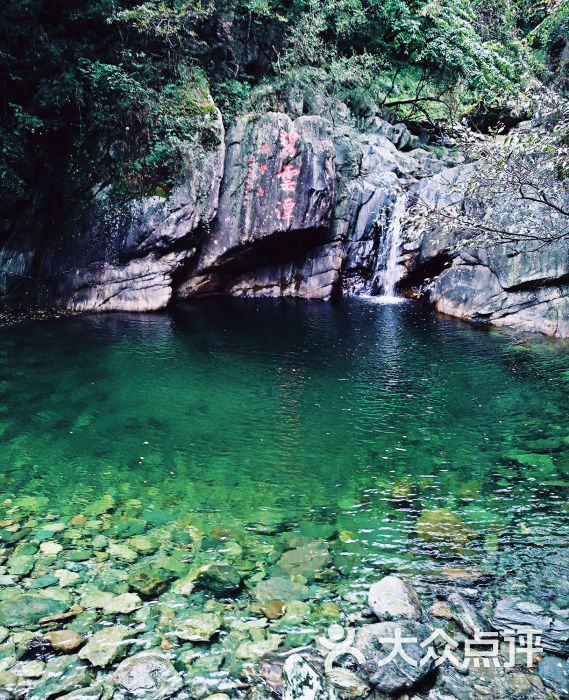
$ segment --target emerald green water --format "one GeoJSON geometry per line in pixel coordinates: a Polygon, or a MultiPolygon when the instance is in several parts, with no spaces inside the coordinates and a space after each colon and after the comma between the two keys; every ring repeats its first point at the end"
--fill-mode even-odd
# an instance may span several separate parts
{"type": "Polygon", "coordinates": [[[0,514],[4,518],[23,497],[42,497],[33,503],[34,515],[61,518],[77,514],[105,494],[112,494],[117,512],[132,499],[138,499],[143,517],[154,527],[173,522],[182,530],[192,524],[207,535],[224,532],[243,547],[242,569],[264,574],[281,554],[271,554],[270,544],[290,532],[336,540],[331,568],[341,586],[364,589],[372,571],[428,571],[437,565],[498,567],[501,552],[525,548],[530,536],[565,531],[569,483],[569,356],[566,345],[532,337],[486,331],[434,316],[409,303],[390,307],[356,300],[335,305],[220,301],[185,307],[161,315],[108,315],[16,324],[0,329],[1,382],[0,387],[0,514]],[[416,522],[422,511],[447,508],[474,532],[466,547],[434,546],[417,535],[416,522]]]}

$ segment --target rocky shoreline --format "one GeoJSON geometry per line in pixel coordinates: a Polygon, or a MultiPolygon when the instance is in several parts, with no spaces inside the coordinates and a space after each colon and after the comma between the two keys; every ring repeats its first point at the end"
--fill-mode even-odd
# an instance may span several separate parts
{"type": "Polygon", "coordinates": [[[43,700],[54,698],[97,700],[188,698],[268,700],[279,696],[288,700],[395,697],[422,700],[569,697],[569,612],[566,607],[569,581],[560,542],[550,542],[538,568],[521,566],[492,573],[472,566],[459,569],[460,553],[475,535],[459,519],[443,509],[423,512],[417,521],[416,536],[440,555],[441,563],[434,571],[405,576],[368,571],[369,586],[358,594],[341,584],[351,574],[337,570],[351,534],[330,530],[328,538],[281,531],[268,521],[254,532],[203,531],[190,523],[153,522],[135,498],[119,502],[108,493],[73,515],[46,513],[45,498],[21,496],[4,502],[0,536],[0,699],[43,700]],[[477,646],[467,646],[477,633],[494,644],[495,654],[486,660],[475,658],[477,646]],[[406,653],[385,662],[399,633],[406,653]],[[453,659],[437,663],[446,649],[453,659]],[[528,628],[536,633],[528,639],[535,649],[527,650],[528,628]],[[268,555],[270,566],[259,561],[268,555]]]}

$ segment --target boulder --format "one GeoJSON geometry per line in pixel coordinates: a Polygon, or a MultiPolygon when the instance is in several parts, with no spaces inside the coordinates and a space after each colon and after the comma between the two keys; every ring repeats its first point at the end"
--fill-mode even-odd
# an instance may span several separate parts
{"type": "Polygon", "coordinates": [[[560,698],[569,698],[569,663],[566,659],[562,659],[557,657],[548,655],[539,661],[538,666],[538,672],[544,684],[555,692],[560,698]]]}
{"type": "Polygon", "coordinates": [[[221,189],[217,217],[188,278],[179,287],[177,296],[184,297],[224,292],[243,295],[286,296],[323,296],[324,289],[328,297],[339,277],[340,257],[325,245],[333,242],[330,232],[334,200],[335,174],[335,151],[330,137],[331,125],[327,120],[316,116],[302,116],[293,121],[284,113],[267,113],[261,116],[247,115],[236,119],[228,132],[225,168],[221,189]]]}
{"type": "Polygon", "coordinates": [[[140,653],[126,659],[120,663],[114,675],[114,680],[118,689],[126,693],[129,698],[138,698],[142,700],[164,700],[180,690],[184,684],[182,678],[168,659],[161,651],[149,650],[140,653]]]}
{"type": "Polygon", "coordinates": [[[491,631],[490,621],[484,615],[479,612],[458,592],[451,592],[448,597],[448,603],[453,618],[459,625],[470,637],[474,637],[476,631],[491,631]]]}
{"type": "Polygon", "coordinates": [[[401,693],[412,688],[434,668],[434,660],[430,659],[421,666],[419,662],[426,656],[427,651],[419,643],[425,641],[431,632],[426,626],[416,621],[408,620],[401,622],[382,622],[358,628],[353,647],[363,655],[364,662],[358,664],[359,674],[373,685],[376,689],[389,694],[401,693]],[[417,665],[411,664],[399,654],[387,663],[383,663],[393,649],[395,642],[385,640],[394,640],[398,633],[403,640],[411,638],[417,640],[409,643],[402,642],[404,651],[417,665]]]}
{"type": "Polygon", "coordinates": [[[410,583],[396,576],[387,576],[372,585],[368,593],[368,605],[380,621],[386,621],[402,619],[420,620],[422,616],[421,604],[416,592],[410,583]]]}

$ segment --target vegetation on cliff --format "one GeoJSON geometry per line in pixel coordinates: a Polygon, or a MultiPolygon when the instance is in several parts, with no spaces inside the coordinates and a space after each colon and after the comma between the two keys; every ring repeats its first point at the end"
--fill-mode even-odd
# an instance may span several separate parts
{"type": "Polygon", "coordinates": [[[81,196],[96,183],[118,182],[118,191],[167,194],[179,171],[184,145],[211,148],[220,139],[210,93],[226,119],[251,107],[251,95],[260,87],[269,92],[286,83],[315,84],[349,103],[367,96],[407,118],[433,125],[467,112],[473,119],[520,95],[532,74],[565,86],[565,39],[569,13],[567,1],[497,0],[491,3],[480,0],[228,0],[150,0],[141,4],[131,1],[7,0],[0,9],[0,198],[11,206],[28,200],[32,191],[54,189],[81,196]]]}

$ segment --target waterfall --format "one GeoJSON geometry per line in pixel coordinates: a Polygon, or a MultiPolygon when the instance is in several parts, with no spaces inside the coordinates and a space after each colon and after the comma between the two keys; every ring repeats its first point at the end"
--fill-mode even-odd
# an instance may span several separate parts
{"type": "Polygon", "coordinates": [[[395,295],[395,287],[401,276],[401,268],[398,264],[398,258],[402,241],[402,220],[405,213],[406,201],[406,193],[400,192],[396,196],[388,221],[385,227],[377,257],[376,271],[372,281],[372,290],[380,290],[377,300],[386,303],[400,303],[403,299],[395,295]]]}

